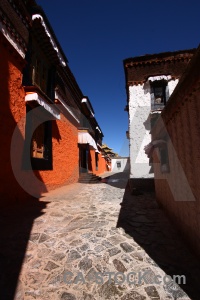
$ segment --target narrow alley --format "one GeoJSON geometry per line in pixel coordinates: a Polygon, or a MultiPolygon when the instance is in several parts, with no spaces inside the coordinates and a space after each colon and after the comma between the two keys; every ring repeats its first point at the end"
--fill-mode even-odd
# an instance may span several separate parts
{"type": "Polygon", "coordinates": [[[88,300],[119,299],[124,300],[135,299],[139,300],[150,299],[154,300],[177,299],[199,299],[199,292],[198,279],[200,274],[199,261],[188,251],[187,247],[157,204],[154,194],[145,193],[137,196],[131,195],[127,182],[126,173],[112,175],[104,178],[103,182],[92,184],[77,183],[62,187],[43,195],[40,199],[30,202],[24,209],[12,207],[12,211],[8,208],[1,214],[1,226],[5,229],[1,237],[2,245],[0,249],[2,271],[0,299],[30,300],[34,299],[41,300],[88,300]],[[169,276],[179,275],[173,282],[169,276]],[[27,232],[27,227],[31,227],[30,236],[27,232]],[[17,289],[13,298],[14,288],[17,283],[17,289]],[[8,215],[12,215],[12,219],[7,219],[8,215]],[[19,262],[23,260],[22,267],[19,262]]]}

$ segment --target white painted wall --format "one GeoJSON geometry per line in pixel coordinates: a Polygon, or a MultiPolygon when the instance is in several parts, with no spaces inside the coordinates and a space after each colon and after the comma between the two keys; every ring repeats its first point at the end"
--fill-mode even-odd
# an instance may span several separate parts
{"type": "Polygon", "coordinates": [[[130,163],[129,158],[112,158],[111,163],[111,172],[119,172],[128,171],[130,168],[130,163]],[[121,163],[121,167],[118,167],[117,164],[119,162],[121,163]]]}
{"type": "MultiPolygon", "coordinates": [[[[130,178],[149,178],[154,177],[154,173],[150,173],[151,167],[149,164],[149,159],[144,151],[144,147],[151,142],[150,127],[150,120],[149,116],[151,111],[151,103],[150,84],[148,80],[145,84],[129,86],[129,119],[130,151],[130,178]]],[[[169,89],[169,95],[171,95],[178,82],[178,79],[174,80],[170,79],[168,83],[169,89]]]]}
{"type": "Polygon", "coordinates": [[[171,95],[179,81],[179,79],[174,79],[176,80],[171,80],[168,82],[169,90],[169,95],[171,95]]]}
{"type": "Polygon", "coordinates": [[[129,139],[130,145],[130,178],[135,178],[148,177],[149,171],[150,171],[149,160],[146,155],[143,149],[146,144],[150,143],[151,139],[151,135],[149,134],[149,130],[145,129],[144,122],[146,125],[146,127],[150,129],[150,123],[148,119],[151,109],[150,86],[148,82],[141,85],[133,86],[129,86],[129,127],[130,141],[129,139]]]}

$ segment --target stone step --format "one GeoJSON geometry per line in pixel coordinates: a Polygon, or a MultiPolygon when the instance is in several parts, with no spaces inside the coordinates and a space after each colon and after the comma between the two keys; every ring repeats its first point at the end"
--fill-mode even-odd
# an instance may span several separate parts
{"type": "Polygon", "coordinates": [[[78,182],[83,183],[96,183],[100,182],[101,179],[102,178],[92,173],[83,173],[81,174],[80,175],[78,182]]]}

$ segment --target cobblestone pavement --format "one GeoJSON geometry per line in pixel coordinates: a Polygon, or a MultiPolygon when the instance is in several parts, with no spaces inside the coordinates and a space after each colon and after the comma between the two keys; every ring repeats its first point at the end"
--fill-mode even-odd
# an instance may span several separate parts
{"type": "MultiPolygon", "coordinates": [[[[33,215],[30,207],[23,216],[21,224],[26,224],[31,227],[28,237],[28,243],[24,246],[23,239],[25,235],[23,231],[26,226],[16,227],[17,221],[15,217],[11,221],[13,225],[5,244],[7,253],[5,247],[1,247],[4,265],[6,255],[10,255],[10,266],[13,272],[13,266],[17,266],[15,262],[20,256],[17,247],[25,247],[23,263],[18,275],[17,289],[14,300],[30,300],[34,299],[43,300],[80,300],[118,299],[125,300],[134,299],[139,300],[150,299],[154,300],[163,299],[200,299],[200,293],[198,289],[199,269],[198,261],[189,251],[179,238],[179,234],[175,231],[155,201],[154,194],[145,194],[136,196],[130,195],[129,188],[125,192],[126,179],[111,179],[112,175],[107,183],[89,184],[83,184],[79,183],[58,189],[42,196],[39,202],[41,213],[33,215]],[[175,284],[168,275],[186,275],[186,284],[175,284]],[[107,272],[113,272],[110,276],[107,272]]],[[[5,290],[0,299],[9,299],[9,286],[3,288],[8,290],[8,294],[5,290]]],[[[2,275],[12,277],[6,267],[7,273],[2,275]]],[[[4,213],[4,218],[9,217],[4,213]]]]}

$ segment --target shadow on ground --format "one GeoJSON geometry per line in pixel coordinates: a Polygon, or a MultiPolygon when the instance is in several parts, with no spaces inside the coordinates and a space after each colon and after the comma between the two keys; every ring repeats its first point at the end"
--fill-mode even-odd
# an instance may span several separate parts
{"type": "Polygon", "coordinates": [[[111,186],[123,189],[125,189],[126,186],[129,178],[129,173],[128,171],[126,172],[122,172],[116,173],[109,175],[109,173],[108,172],[104,178],[102,178],[101,182],[111,185],[111,186]]]}
{"type": "Polygon", "coordinates": [[[181,238],[179,232],[175,230],[163,211],[156,202],[154,193],[145,193],[142,195],[135,196],[131,195],[129,187],[127,186],[122,203],[118,221],[117,223],[117,227],[122,227],[146,252],[149,255],[153,265],[158,266],[167,274],[171,276],[176,275],[185,275],[186,279],[186,284],[176,284],[172,281],[164,285],[165,290],[175,299],[186,296],[184,292],[193,300],[200,299],[200,289],[199,285],[200,271],[200,264],[197,257],[191,253],[184,242],[181,238]]]}
{"type": "Polygon", "coordinates": [[[42,210],[43,210],[49,202],[40,202],[38,199],[32,198],[29,201],[15,205],[10,206],[1,209],[0,214],[0,227],[1,225],[0,238],[1,243],[0,252],[0,300],[6,300],[21,299],[24,297],[20,293],[21,288],[18,279],[22,264],[24,259],[29,259],[26,256],[26,250],[28,242],[30,238],[30,234],[34,220],[43,214],[42,210]],[[18,292],[16,294],[16,288],[18,288],[18,292]]]}

